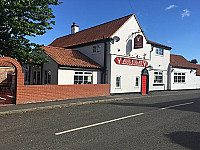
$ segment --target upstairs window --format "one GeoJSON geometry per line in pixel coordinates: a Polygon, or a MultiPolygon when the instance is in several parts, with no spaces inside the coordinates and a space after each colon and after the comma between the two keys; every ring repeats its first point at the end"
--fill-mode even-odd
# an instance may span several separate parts
{"type": "Polygon", "coordinates": [[[164,55],[163,50],[162,48],[156,48],[156,54],[159,55],[164,55]]]}
{"type": "Polygon", "coordinates": [[[93,53],[100,53],[101,52],[102,46],[100,45],[95,45],[97,46],[93,46],[93,53]]]}
{"type": "Polygon", "coordinates": [[[176,73],[175,71],[174,76],[174,83],[185,83],[185,73],[176,73]]]}

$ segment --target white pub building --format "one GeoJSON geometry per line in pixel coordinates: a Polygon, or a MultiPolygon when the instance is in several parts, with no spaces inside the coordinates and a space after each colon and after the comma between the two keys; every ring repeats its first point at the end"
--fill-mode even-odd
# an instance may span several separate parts
{"type": "Polygon", "coordinates": [[[169,90],[192,89],[200,88],[200,65],[192,64],[180,55],[170,55],[171,47],[167,46],[148,40],[145,35],[135,15],[133,14],[93,27],[80,31],[79,30],[79,26],[74,23],[71,27],[71,34],[58,38],[48,46],[44,46],[43,48],[48,56],[50,63],[41,65],[39,68],[30,67],[24,71],[29,72],[26,79],[27,84],[56,84],[60,85],[73,84],[110,84],[110,93],[119,93],[140,92],[143,94],[147,94],[151,91],[160,90],[169,90]]]}

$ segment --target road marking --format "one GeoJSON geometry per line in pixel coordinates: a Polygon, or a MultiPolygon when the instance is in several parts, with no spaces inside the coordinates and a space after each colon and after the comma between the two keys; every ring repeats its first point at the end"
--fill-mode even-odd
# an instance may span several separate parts
{"type": "Polygon", "coordinates": [[[160,109],[164,110],[170,108],[181,106],[193,104],[195,102],[189,102],[191,103],[187,103],[175,105],[162,108],[160,109]]]}
{"type": "Polygon", "coordinates": [[[93,127],[96,126],[97,126],[110,123],[113,122],[119,121],[120,120],[124,120],[125,119],[134,117],[139,116],[145,114],[143,113],[139,113],[137,114],[131,115],[119,118],[115,119],[102,122],[90,125],[77,128],[64,131],[56,133],[55,134],[55,135],[59,135],[71,132],[80,130],[93,127]]]}

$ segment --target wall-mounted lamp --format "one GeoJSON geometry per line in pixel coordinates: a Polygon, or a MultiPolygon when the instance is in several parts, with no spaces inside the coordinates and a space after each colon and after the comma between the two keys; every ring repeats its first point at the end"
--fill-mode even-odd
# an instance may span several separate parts
{"type": "Polygon", "coordinates": [[[149,68],[149,71],[153,70],[153,67],[150,65],[145,68],[149,68]]]}
{"type": "Polygon", "coordinates": [[[145,52],[143,55],[143,58],[144,60],[147,54],[145,52]]]}
{"type": "Polygon", "coordinates": [[[112,38],[111,39],[112,44],[114,44],[114,42],[119,42],[120,40],[121,39],[117,36],[115,36],[112,38]]]}

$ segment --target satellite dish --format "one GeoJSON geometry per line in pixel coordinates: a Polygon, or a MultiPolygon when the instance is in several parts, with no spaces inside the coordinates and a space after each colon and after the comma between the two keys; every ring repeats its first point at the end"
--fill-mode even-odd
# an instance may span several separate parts
{"type": "Polygon", "coordinates": [[[118,36],[114,36],[113,39],[116,43],[117,42],[121,40],[120,39],[118,36]]]}

